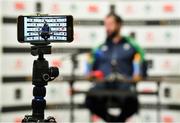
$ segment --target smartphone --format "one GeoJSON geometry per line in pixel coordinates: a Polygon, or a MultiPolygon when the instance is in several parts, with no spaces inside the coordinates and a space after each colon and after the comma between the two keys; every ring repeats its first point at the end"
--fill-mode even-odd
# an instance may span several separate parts
{"type": "Polygon", "coordinates": [[[18,41],[21,43],[49,43],[54,42],[58,43],[65,42],[72,42],[73,40],[73,33],[74,35],[73,28],[73,17],[70,15],[50,15],[46,16],[42,15],[44,16],[19,16],[18,19],[17,25],[17,29],[18,35],[17,33],[18,41]]]}

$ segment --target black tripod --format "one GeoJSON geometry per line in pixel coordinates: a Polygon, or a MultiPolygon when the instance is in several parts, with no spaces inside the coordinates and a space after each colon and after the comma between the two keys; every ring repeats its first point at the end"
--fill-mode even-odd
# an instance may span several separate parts
{"type": "Polygon", "coordinates": [[[38,56],[37,60],[34,60],[33,67],[32,84],[34,85],[33,92],[34,99],[32,99],[32,115],[26,115],[22,121],[22,123],[42,123],[46,122],[51,123],[56,123],[56,121],[54,117],[51,117],[51,116],[46,119],[44,119],[44,112],[46,105],[46,101],[44,98],[46,95],[46,90],[45,86],[49,83],[48,82],[53,80],[59,75],[59,71],[57,67],[49,67],[49,65],[48,61],[44,58],[44,54],[51,54],[51,46],[49,46],[46,44],[42,45],[36,45],[31,47],[31,54],[34,56],[38,56]]]}

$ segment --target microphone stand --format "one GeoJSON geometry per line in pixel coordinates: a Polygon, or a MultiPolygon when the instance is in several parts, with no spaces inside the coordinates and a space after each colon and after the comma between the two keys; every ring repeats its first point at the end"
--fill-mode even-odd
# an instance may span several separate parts
{"type": "Polygon", "coordinates": [[[74,117],[74,82],[76,81],[75,70],[77,69],[78,65],[77,55],[79,54],[76,53],[72,53],[74,54],[71,54],[72,67],[71,78],[69,82],[70,84],[71,93],[70,102],[71,107],[70,108],[70,122],[73,123],[75,118],[74,117]]]}

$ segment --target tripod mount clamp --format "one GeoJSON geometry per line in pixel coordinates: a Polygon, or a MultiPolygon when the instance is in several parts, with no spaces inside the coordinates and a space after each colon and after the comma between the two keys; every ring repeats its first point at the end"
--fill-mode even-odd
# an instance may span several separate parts
{"type": "Polygon", "coordinates": [[[31,44],[34,46],[31,46],[31,55],[36,56],[38,55],[51,54],[51,45],[50,47],[49,43],[44,43],[46,44],[31,44]]]}

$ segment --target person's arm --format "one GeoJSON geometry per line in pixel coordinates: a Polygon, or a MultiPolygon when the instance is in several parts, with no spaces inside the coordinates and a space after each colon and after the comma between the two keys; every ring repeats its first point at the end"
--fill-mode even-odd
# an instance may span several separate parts
{"type": "Polygon", "coordinates": [[[141,57],[140,53],[136,53],[134,56],[133,61],[133,77],[132,75],[133,80],[138,81],[142,79],[143,78],[142,75],[142,68],[141,70],[142,62],[142,55],[141,57]]]}
{"type": "Polygon", "coordinates": [[[99,70],[100,61],[100,57],[101,53],[99,49],[99,48],[95,49],[94,49],[92,53],[89,54],[89,58],[88,62],[89,60],[88,64],[89,68],[88,66],[88,73],[87,71],[88,77],[88,79],[91,80],[103,80],[104,78],[104,73],[103,72],[99,70]]]}
{"type": "Polygon", "coordinates": [[[99,56],[98,51],[99,49],[96,48],[95,50],[94,48],[92,52],[88,54],[88,61],[87,59],[88,63],[88,72],[90,73],[92,71],[98,70],[99,63],[99,59],[98,54],[99,56]]]}
{"type": "Polygon", "coordinates": [[[136,40],[130,37],[125,37],[129,44],[131,44],[131,46],[133,46],[136,52],[134,55],[133,62],[133,74],[132,76],[133,80],[138,81],[142,79],[143,77],[142,65],[145,59],[145,53],[143,49],[138,45],[136,40]]]}

